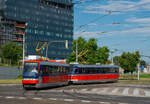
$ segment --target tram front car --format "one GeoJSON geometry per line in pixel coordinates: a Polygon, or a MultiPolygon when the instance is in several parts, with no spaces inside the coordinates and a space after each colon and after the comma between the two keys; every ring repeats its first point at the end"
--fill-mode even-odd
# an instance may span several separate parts
{"type": "Polygon", "coordinates": [[[38,75],[39,69],[38,71],[39,67],[39,63],[37,62],[24,62],[23,78],[22,80],[23,88],[27,89],[30,88],[36,88],[38,83],[39,83],[39,73],[38,75]]]}

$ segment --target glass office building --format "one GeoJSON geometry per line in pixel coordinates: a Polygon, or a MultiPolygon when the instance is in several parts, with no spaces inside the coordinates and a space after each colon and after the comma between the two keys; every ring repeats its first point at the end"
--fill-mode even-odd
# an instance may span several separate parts
{"type": "Polygon", "coordinates": [[[73,37],[73,5],[72,0],[0,0],[0,47],[9,41],[13,41],[19,44],[23,44],[23,37],[25,40],[25,54],[26,56],[31,55],[37,55],[36,49],[37,43],[38,42],[40,42],[40,48],[44,42],[48,42],[48,47],[46,47],[41,50],[41,54],[44,56],[48,55],[49,58],[56,59],[54,58],[64,59],[69,56],[70,52],[71,53],[73,37]],[[68,48],[65,47],[65,43],[66,39],[68,42],[68,48]]]}

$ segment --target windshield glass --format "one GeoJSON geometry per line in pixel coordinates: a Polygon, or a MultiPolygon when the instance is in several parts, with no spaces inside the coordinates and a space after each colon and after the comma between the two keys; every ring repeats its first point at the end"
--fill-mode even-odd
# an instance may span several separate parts
{"type": "Polygon", "coordinates": [[[38,63],[24,63],[24,72],[23,70],[24,76],[35,76],[38,72],[38,63]]]}

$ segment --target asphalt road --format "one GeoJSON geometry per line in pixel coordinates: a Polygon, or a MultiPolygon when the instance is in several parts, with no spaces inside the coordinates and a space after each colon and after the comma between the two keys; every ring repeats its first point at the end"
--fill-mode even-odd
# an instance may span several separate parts
{"type": "Polygon", "coordinates": [[[107,84],[92,84],[88,85],[74,85],[61,87],[44,89],[38,90],[28,90],[30,91],[23,90],[21,85],[0,85],[0,104],[150,104],[150,97],[148,96],[150,89],[150,87],[148,86],[127,86],[123,85],[107,84]],[[142,92],[143,90],[143,94],[142,92]]]}

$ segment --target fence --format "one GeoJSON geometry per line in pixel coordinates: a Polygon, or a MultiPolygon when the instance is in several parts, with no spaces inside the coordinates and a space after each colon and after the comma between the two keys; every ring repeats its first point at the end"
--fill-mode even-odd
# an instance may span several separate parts
{"type": "Polygon", "coordinates": [[[0,79],[14,79],[18,78],[18,76],[22,74],[22,69],[14,68],[4,67],[0,66],[0,79]]]}

